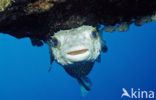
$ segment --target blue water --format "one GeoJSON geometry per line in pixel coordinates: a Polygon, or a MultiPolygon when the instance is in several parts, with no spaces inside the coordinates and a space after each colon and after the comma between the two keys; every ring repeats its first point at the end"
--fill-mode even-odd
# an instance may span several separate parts
{"type": "Polygon", "coordinates": [[[155,89],[156,87],[156,22],[152,22],[140,27],[136,27],[133,24],[128,32],[122,32],[106,33],[104,32],[103,36],[107,43],[109,49],[107,53],[102,53],[101,63],[96,63],[94,67],[89,76],[93,84],[92,89],[86,97],[82,97],[77,81],[71,77],[64,71],[62,67],[55,63],[53,63],[53,67],[51,71],[52,72],[48,72],[49,64],[49,53],[47,44],[41,47],[33,47],[29,39],[27,38],[21,39],[17,39],[8,35],[0,34],[0,100],[121,100],[122,88],[130,89],[131,88],[138,88],[146,90],[155,89]]]}

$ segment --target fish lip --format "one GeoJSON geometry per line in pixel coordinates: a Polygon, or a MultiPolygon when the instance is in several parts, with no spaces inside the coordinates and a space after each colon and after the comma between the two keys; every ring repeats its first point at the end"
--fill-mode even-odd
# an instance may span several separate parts
{"type": "Polygon", "coordinates": [[[69,52],[66,54],[73,56],[81,54],[83,54],[89,51],[88,49],[80,49],[82,50],[77,50],[69,52]]]}
{"type": "Polygon", "coordinates": [[[75,62],[88,61],[88,60],[90,56],[90,54],[89,49],[78,49],[80,50],[76,49],[78,50],[75,49],[74,51],[69,51],[66,55],[66,59],[67,59],[71,62],[75,62]]]}

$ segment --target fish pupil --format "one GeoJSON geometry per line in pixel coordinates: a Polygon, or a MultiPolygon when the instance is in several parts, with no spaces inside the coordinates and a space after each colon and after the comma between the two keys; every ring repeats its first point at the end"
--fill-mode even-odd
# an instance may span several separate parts
{"type": "Polygon", "coordinates": [[[55,39],[51,40],[53,41],[54,46],[57,46],[58,42],[57,39],[55,39]]]}
{"type": "Polygon", "coordinates": [[[92,34],[93,37],[97,37],[97,32],[95,31],[93,31],[92,34]]]}

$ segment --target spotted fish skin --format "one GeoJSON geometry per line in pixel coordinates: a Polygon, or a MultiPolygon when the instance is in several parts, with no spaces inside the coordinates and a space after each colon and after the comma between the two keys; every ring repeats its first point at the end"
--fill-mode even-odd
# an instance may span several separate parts
{"type": "MultiPolygon", "coordinates": [[[[67,30],[61,30],[56,33],[52,36],[51,36],[49,41],[47,42],[49,46],[50,50],[51,60],[51,64],[52,66],[52,62],[55,61],[63,67],[68,74],[77,80],[80,86],[80,90],[81,90],[83,96],[85,96],[91,89],[91,82],[89,78],[87,76],[91,71],[94,65],[95,61],[99,61],[101,58],[100,59],[101,51],[102,51],[106,52],[107,50],[103,50],[104,48],[106,49],[106,47],[105,43],[101,37],[102,37],[102,32],[100,31],[98,32],[95,27],[85,25],[80,27],[67,30]]],[[[51,66],[49,69],[50,69],[53,67],[51,66]]]]}
{"type": "Polygon", "coordinates": [[[89,73],[92,69],[94,64],[94,62],[83,62],[79,63],[79,62],[72,65],[64,66],[65,71],[70,75],[75,78],[80,78],[85,76],[89,74],[89,73]]]}

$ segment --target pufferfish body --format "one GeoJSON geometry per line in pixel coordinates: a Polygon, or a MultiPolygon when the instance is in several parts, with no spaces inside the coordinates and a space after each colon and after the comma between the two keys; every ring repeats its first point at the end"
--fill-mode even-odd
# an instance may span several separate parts
{"type": "MultiPolygon", "coordinates": [[[[82,26],[80,27],[68,30],[63,30],[59,31],[49,38],[48,43],[50,50],[51,60],[51,64],[55,61],[61,65],[69,75],[77,79],[80,85],[80,88],[83,96],[87,94],[90,89],[91,83],[91,82],[87,76],[91,70],[95,62],[96,61],[100,61],[100,55],[103,48],[103,51],[106,51],[106,46],[104,42],[101,37],[101,33],[103,32],[97,32],[96,28],[95,28],[91,26],[82,26]]],[[[51,68],[52,67],[50,67],[49,72],[51,68]]]]}

